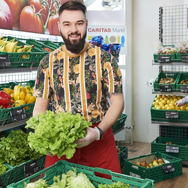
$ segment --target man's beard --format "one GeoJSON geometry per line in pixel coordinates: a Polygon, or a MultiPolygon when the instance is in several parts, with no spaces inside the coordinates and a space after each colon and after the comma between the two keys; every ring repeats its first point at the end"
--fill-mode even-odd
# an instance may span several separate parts
{"type": "Polygon", "coordinates": [[[66,48],[66,49],[75,54],[79,54],[83,49],[85,44],[86,33],[86,31],[81,39],[81,36],[79,40],[77,43],[77,40],[72,40],[72,44],[70,40],[69,41],[69,36],[74,35],[77,35],[82,36],[81,35],[77,33],[79,32],[72,33],[69,35],[68,34],[68,39],[63,35],[61,31],[60,32],[62,37],[64,41],[66,48]]]}

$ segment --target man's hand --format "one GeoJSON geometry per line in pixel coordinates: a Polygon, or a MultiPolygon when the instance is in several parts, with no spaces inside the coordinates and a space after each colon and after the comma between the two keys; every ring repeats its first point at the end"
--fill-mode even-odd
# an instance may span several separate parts
{"type": "Polygon", "coordinates": [[[184,105],[182,99],[181,99],[179,100],[174,104],[178,107],[180,107],[184,105]]]}
{"type": "Polygon", "coordinates": [[[87,136],[81,139],[78,139],[75,143],[77,144],[77,148],[81,148],[88,145],[94,141],[97,140],[97,139],[99,135],[99,133],[97,129],[88,127],[86,130],[87,135],[85,135],[87,136]]]}

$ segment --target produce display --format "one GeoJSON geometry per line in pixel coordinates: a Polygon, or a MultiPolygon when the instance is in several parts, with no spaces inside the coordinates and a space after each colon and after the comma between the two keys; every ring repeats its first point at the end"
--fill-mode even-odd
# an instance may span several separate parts
{"type": "MultiPolygon", "coordinates": [[[[9,88],[4,88],[3,91],[0,91],[0,109],[4,108],[8,108],[20,106],[26,104],[34,103],[36,99],[37,98],[33,96],[34,90],[34,88],[32,88],[29,86],[25,86],[25,87],[20,85],[16,85],[15,87],[14,85],[14,90],[13,90],[9,88]]],[[[28,107],[25,107],[25,109],[28,109],[28,107]]]]}
{"type": "Polygon", "coordinates": [[[155,44],[154,42],[155,50],[155,54],[166,54],[166,55],[170,54],[168,55],[173,54],[177,52],[177,49],[175,47],[171,46],[164,46],[160,43],[162,42],[156,42],[155,44]]]}
{"type": "Polygon", "coordinates": [[[28,134],[25,133],[21,130],[12,130],[10,134],[6,137],[1,138],[0,145],[0,163],[6,163],[12,166],[18,165],[22,163],[31,159],[37,159],[41,157],[42,155],[38,152],[33,149],[30,148],[28,142],[28,134]]]}
{"type": "Polygon", "coordinates": [[[167,78],[169,77],[165,78],[161,78],[159,82],[159,84],[171,84],[175,83],[175,80],[172,78],[167,78]]]}
{"type": "Polygon", "coordinates": [[[79,114],[73,115],[73,114],[69,112],[65,113],[60,111],[56,114],[54,112],[50,111],[46,111],[46,114],[42,113],[36,116],[31,118],[26,122],[27,124],[26,128],[30,128],[35,130],[34,132],[30,132],[28,138],[29,145],[32,149],[36,149],[38,151],[42,154],[46,155],[53,154],[51,155],[56,155],[60,158],[61,156],[66,155],[67,160],[68,159],[72,158],[76,150],[75,148],[76,146],[75,141],[80,138],[84,138],[86,135],[86,128],[87,128],[92,125],[92,123],[85,120],[84,117],[79,114]]]}
{"type": "Polygon", "coordinates": [[[182,81],[178,84],[188,84],[188,80],[180,80],[182,81]]]}
{"type": "Polygon", "coordinates": [[[184,42],[180,42],[178,45],[178,48],[177,53],[180,54],[188,54],[188,41],[182,41],[184,42]]]}
{"type": "Polygon", "coordinates": [[[7,170],[9,168],[3,164],[0,164],[0,175],[4,174],[7,170]]]}
{"type": "MultiPolygon", "coordinates": [[[[49,186],[45,180],[41,179],[33,183],[25,184],[25,188],[63,188],[79,188],[77,187],[84,188],[95,188],[95,187],[83,172],[81,172],[77,174],[76,170],[74,168],[74,171],[70,170],[65,174],[54,176],[53,180],[54,182],[53,184],[49,186]]],[[[127,185],[122,182],[114,182],[114,183],[110,185],[106,184],[99,184],[98,188],[130,188],[130,187],[127,183],[127,185]]]]}
{"type": "Polygon", "coordinates": [[[144,167],[149,168],[157,166],[164,164],[164,162],[162,158],[158,158],[154,160],[153,160],[148,164],[147,165],[146,161],[142,161],[140,162],[138,161],[135,163],[136,165],[144,167]]]}
{"type": "Polygon", "coordinates": [[[152,109],[163,110],[175,110],[184,111],[188,111],[188,104],[186,104],[180,107],[177,107],[175,104],[178,100],[183,98],[184,97],[173,95],[174,96],[167,95],[169,96],[165,95],[157,95],[157,98],[156,96],[154,103],[153,101],[153,105],[152,109]]]}

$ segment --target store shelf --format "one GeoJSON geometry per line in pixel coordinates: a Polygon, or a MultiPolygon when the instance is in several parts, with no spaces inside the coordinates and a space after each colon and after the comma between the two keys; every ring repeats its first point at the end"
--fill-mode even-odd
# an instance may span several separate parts
{"type": "Polygon", "coordinates": [[[15,73],[22,72],[28,72],[37,71],[38,69],[38,67],[29,67],[25,68],[14,68],[4,69],[0,69],[0,74],[10,73],[14,73],[17,72],[15,73]]]}
{"type": "Polygon", "coordinates": [[[156,94],[165,95],[188,95],[188,93],[178,92],[166,92],[154,91],[152,88],[152,94],[156,94]]]}
{"type": "Polygon", "coordinates": [[[19,121],[7,124],[3,125],[0,126],[0,132],[3,131],[17,127],[21,126],[22,125],[26,124],[26,121],[30,120],[28,119],[30,118],[26,118],[26,119],[19,121]]]}
{"type": "Polygon", "coordinates": [[[169,122],[155,121],[151,121],[152,124],[167,125],[168,126],[177,126],[188,127],[188,123],[184,123],[174,122],[169,122]]]}
{"type": "Polygon", "coordinates": [[[154,62],[152,59],[152,65],[163,65],[161,66],[166,65],[164,66],[168,65],[170,66],[173,65],[188,65],[188,63],[180,62],[164,63],[162,63],[154,62]]]}

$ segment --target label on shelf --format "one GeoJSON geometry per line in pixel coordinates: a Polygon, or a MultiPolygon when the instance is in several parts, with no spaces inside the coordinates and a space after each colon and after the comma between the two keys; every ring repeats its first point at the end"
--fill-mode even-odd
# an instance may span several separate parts
{"type": "Polygon", "coordinates": [[[167,164],[169,165],[163,165],[162,167],[165,173],[170,173],[175,171],[175,169],[172,164],[167,164]]]}
{"type": "Polygon", "coordinates": [[[26,115],[24,108],[19,109],[10,111],[10,114],[13,122],[19,121],[25,119],[26,119],[27,116],[26,115]]]}
{"type": "Polygon", "coordinates": [[[170,62],[170,56],[160,56],[159,54],[158,58],[158,62],[162,63],[166,63],[170,62]]]}
{"type": "Polygon", "coordinates": [[[0,67],[11,67],[11,65],[8,54],[4,55],[0,55],[0,67]]]}
{"type": "Polygon", "coordinates": [[[166,146],[166,152],[173,153],[179,153],[179,147],[175,146],[166,146]]]}
{"type": "Polygon", "coordinates": [[[188,56],[184,55],[182,57],[182,62],[184,62],[188,63],[188,56]]]}
{"type": "Polygon", "coordinates": [[[166,118],[169,118],[167,119],[171,118],[175,119],[173,118],[178,118],[179,116],[178,117],[178,112],[176,112],[166,111],[166,118]]]}
{"type": "Polygon", "coordinates": [[[36,159],[35,161],[33,161],[24,165],[24,173],[25,177],[26,177],[30,176],[39,171],[38,167],[38,163],[36,159]]]}
{"type": "Polygon", "coordinates": [[[171,92],[172,90],[171,85],[159,85],[160,92],[171,92]]]}
{"type": "Polygon", "coordinates": [[[181,92],[188,93],[188,86],[180,86],[180,90],[181,92]]]}
{"type": "Polygon", "coordinates": [[[141,176],[134,173],[130,172],[130,175],[134,177],[141,178],[141,176]]]}

